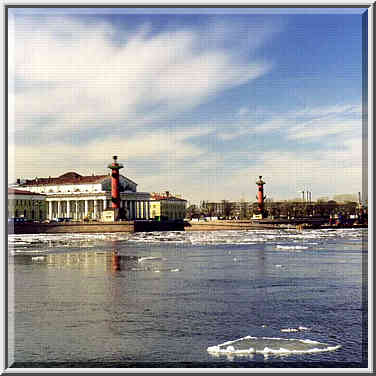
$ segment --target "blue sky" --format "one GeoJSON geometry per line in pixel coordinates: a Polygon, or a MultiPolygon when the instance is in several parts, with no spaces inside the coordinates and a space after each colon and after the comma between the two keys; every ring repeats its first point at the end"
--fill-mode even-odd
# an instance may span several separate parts
{"type": "Polygon", "coordinates": [[[123,173],[138,183],[140,191],[158,192],[167,190],[181,194],[191,202],[206,200],[255,200],[255,180],[260,175],[265,176],[267,195],[277,200],[300,196],[299,190],[311,190],[313,198],[362,191],[362,14],[366,9],[256,9],[240,10],[222,9],[198,10],[125,9],[65,9],[9,9],[9,180],[17,177],[54,176],[73,170],[83,174],[104,174],[113,154],[126,165],[123,173]]]}

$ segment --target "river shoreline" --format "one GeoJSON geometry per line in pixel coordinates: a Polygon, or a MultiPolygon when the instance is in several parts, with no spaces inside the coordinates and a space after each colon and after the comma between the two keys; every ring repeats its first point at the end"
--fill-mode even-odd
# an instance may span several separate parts
{"type": "MultiPolygon", "coordinates": [[[[106,233],[127,232],[131,233],[136,232],[165,231],[209,231],[232,230],[251,230],[284,229],[295,228],[299,230],[313,228],[309,224],[292,222],[290,223],[281,223],[277,222],[273,223],[258,223],[254,221],[232,221],[227,221],[178,222],[170,221],[163,222],[155,221],[131,221],[102,223],[98,222],[90,223],[35,223],[13,224],[8,225],[8,234],[27,234],[50,233],[106,233]]],[[[315,225],[314,228],[364,228],[368,225],[361,225],[343,226],[323,224],[321,225],[315,225]]]]}

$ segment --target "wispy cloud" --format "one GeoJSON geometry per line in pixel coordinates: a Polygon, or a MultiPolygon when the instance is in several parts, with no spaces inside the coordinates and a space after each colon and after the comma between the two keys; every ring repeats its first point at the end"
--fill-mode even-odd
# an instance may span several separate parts
{"type": "Polygon", "coordinates": [[[284,112],[274,113],[264,110],[264,113],[260,115],[257,110],[253,111],[246,107],[242,107],[236,111],[232,122],[223,123],[217,126],[217,137],[223,141],[227,141],[252,135],[277,133],[287,140],[299,140],[303,139],[307,142],[314,141],[332,135],[339,135],[344,139],[359,137],[362,131],[362,110],[360,105],[353,105],[347,104],[327,107],[313,107],[284,112]]]}
{"type": "Polygon", "coordinates": [[[132,34],[127,33],[124,40],[113,40],[115,32],[111,24],[103,23],[90,24],[64,17],[50,17],[43,19],[16,24],[15,39],[16,44],[14,73],[17,91],[15,101],[15,114],[18,130],[30,134],[43,118],[48,132],[40,134],[42,138],[51,135],[47,140],[73,132],[85,132],[89,129],[106,128],[113,132],[152,124],[175,114],[189,110],[225,90],[245,83],[264,75],[270,68],[270,63],[259,60],[248,61],[222,48],[200,49],[200,35],[195,29],[189,30],[156,33],[151,35],[141,26],[132,34]]]}
{"type": "Polygon", "coordinates": [[[362,131],[362,125],[361,118],[362,112],[361,105],[339,105],[335,106],[320,108],[313,108],[304,110],[297,113],[297,119],[310,119],[307,121],[303,121],[290,128],[288,137],[292,139],[303,139],[322,138],[329,135],[342,135],[345,139],[360,136],[362,131]]]}

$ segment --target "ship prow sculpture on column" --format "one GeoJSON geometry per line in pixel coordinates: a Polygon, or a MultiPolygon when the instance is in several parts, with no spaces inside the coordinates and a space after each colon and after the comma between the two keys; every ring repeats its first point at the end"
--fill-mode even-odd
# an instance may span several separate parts
{"type": "Polygon", "coordinates": [[[118,163],[117,160],[117,156],[113,156],[113,163],[108,165],[108,168],[112,170],[111,177],[111,197],[112,207],[114,211],[114,220],[117,221],[125,218],[124,213],[121,209],[120,206],[121,197],[120,199],[119,179],[120,173],[119,175],[119,170],[123,168],[123,165],[118,163]]]}
{"type": "Polygon", "coordinates": [[[266,184],[265,181],[262,180],[262,176],[259,176],[259,179],[255,182],[258,187],[258,191],[256,197],[258,205],[257,212],[254,214],[252,219],[263,219],[267,217],[267,211],[265,210],[264,203],[265,198],[266,200],[266,195],[264,195],[263,185],[266,184]]]}

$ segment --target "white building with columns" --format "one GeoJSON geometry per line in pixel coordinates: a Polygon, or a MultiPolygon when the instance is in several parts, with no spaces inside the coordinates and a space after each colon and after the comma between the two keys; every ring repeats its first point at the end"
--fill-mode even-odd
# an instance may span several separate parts
{"type": "MultiPolygon", "coordinates": [[[[68,172],[58,177],[38,178],[23,181],[18,187],[25,190],[46,195],[47,209],[47,218],[51,220],[59,218],[70,218],[74,220],[82,220],[85,218],[90,218],[96,220],[100,220],[102,211],[112,206],[111,187],[111,175],[100,175],[82,176],[75,172],[68,172]]],[[[125,176],[120,175],[119,184],[121,201],[120,206],[123,210],[125,214],[125,218],[129,220],[146,219],[150,219],[150,194],[145,192],[137,192],[137,184],[125,176]]]]}

